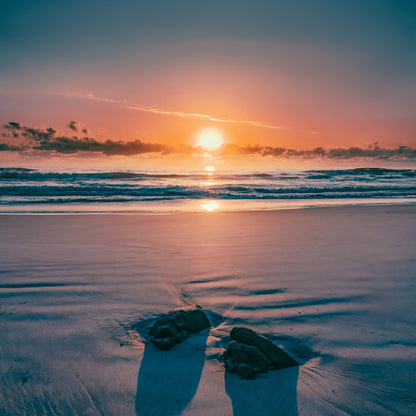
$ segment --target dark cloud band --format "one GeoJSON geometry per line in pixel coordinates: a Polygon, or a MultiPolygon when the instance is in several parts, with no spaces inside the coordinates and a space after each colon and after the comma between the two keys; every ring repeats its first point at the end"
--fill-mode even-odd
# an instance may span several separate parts
{"type": "MultiPolygon", "coordinates": [[[[197,153],[198,149],[185,145],[173,147],[162,144],[141,142],[141,140],[127,141],[128,142],[111,140],[101,141],[91,137],[59,136],[54,128],[40,129],[24,126],[16,122],[10,122],[3,125],[2,137],[9,142],[0,143],[0,151],[49,153],[62,154],[74,154],[86,152],[99,153],[105,155],[123,155],[127,156],[147,153],[174,154],[188,154],[197,153]],[[9,143],[11,141],[21,141],[17,144],[9,143]]],[[[319,158],[342,159],[363,158],[389,160],[407,160],[416,159],[416,149],[408,146],[402,146],[392,149],[383,148],[375,144],[365,148],[355,147],[326,149],[322,147],[317,147],[311,150],[298,150],[279,147],[263,146],[259,145],[242,147],[235,144],[226,144],[219,151],[220,155],[231,156],[256,155],[262,157],[314,159],[319,158]]],[[[78,132],[78,123],[72,121],[67,125],[71,131],[78,132]]],[[[84,129],[82,133],[86,134],[88,130],[84,129]]]]}

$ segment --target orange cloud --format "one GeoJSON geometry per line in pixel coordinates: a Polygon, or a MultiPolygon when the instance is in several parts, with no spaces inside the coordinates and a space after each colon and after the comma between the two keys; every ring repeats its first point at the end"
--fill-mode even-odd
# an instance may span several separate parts
{"type": "MultiPolygon", "coordinates": [[[[109,98],[96,96],[92,94],[83,95],[79,94],[69,94],[80,98],[84,98],[97,101],[110,103],[123,106],[129,109],[156,114],[171,116],[190,119],[205,120],[222,123],[243,124],[269,129],[277,129],[292,130],[286,127],[266,124],[255,120],[240,120],[236,119],[220,118],[209,114],[191,113],[169,110],[164,110],[159,108],[146,106],[142,106],[126,102],[127,101],[117,100],[109,98]]],[[[314,134],[316,132],[308,131],[308,133],[314,134]]]]}

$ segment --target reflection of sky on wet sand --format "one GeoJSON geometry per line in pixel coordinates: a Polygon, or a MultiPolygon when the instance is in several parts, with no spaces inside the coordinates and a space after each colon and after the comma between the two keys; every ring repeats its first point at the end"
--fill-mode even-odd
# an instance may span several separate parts
{"type": "Polygon", "coordinates": [[[216,210],[219,208],[219,204],[217,201],[211,200],[207,200],[209,201],[204,201],[203,205],[202,203],[201,206],[202,208],[209,212],[211,212],[216,210]]]}

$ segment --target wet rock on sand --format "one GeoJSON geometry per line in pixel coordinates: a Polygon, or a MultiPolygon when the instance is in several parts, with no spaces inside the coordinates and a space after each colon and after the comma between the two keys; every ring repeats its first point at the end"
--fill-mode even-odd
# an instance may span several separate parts
{"type": "Polygon", "coordinates": [[[151,341],[159,348],[163,350],[169,350],[172,346],[181,342],[192,334],[210,327],[209,321],[205,313],[200,306],[196,306],[195,308],[183,309],[172,311],[159,317],[150,329],[151,341]]]}
{"type": "Polygon", "coordinates": [[[230,334],[231,342],[223,356],[226,369],[231,372],[235,372],[244,378],[254,378],[257,374],[271,370],[284,368],[299,365],[299,363],[291,357],[284,351],[261,334],[248,328],[240,327],[236,327],[232,329],[230,334]]]}

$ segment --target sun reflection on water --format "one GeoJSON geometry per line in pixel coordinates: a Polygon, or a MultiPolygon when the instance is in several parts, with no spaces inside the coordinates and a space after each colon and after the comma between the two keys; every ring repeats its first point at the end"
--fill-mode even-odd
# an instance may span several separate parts
{"type": "Polygon", "coordinates": [[[204,169],[206,171],[207,175],[212,176],[216,169],[215,167],[211,165],[207,165],[204,169]]]}
{"type": "Polygon", "coordinates": [[[207,200],[209,201],[204,201],[203,205],[202,203],[201,206],[202,208],[209,212],[215,211],[215,210],[219,208],[219,205],[217,201],[211,200],[207,200]]]}

